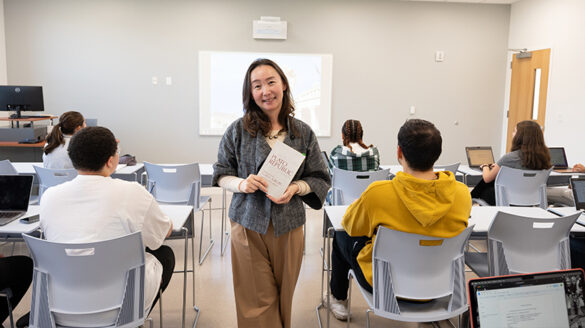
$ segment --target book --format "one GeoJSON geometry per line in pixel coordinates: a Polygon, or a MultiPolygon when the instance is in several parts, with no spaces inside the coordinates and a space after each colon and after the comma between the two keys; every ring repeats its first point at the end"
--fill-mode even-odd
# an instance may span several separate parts
{"type": "Polygon", "coordinates": [[[279,199],[285,192],[305,158],[305,155],[304,155],[282,142],[277,141],[273,147],[266,160],[259,171],[258,176],[263,177],[268,183],[268,187],[267,194],[279,199]]]}

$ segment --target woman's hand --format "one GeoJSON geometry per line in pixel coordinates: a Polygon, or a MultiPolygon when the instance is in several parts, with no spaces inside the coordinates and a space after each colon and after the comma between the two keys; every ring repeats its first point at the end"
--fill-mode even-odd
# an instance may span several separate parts
{"type": "Polygon", "coordinates": [[[240,183],[239,187],[238,187],[241,192],[246,193],[253,193],[259,190],[264,191],[262,192],[267,192],[267,189],[268,185],[265,179],[259,176],[252,174],[250,174],[247,178],[240,183]]]}
{"type": "Polygon", "coordinates": [[[279,198],[275,198],[267,194],[267,197],[273,202],[277,204],[287,204],[290,200],[299,190],[299,186],[293,183],[291,183],[287,188],[284,194],[279,198]]]}
{"type": "Polygon", "coordinates": [[[585,166],[582,164],[578,164],[574,165],[574,166],[572,170],[574,172],[580,172],[585,173],[585,166]]]}

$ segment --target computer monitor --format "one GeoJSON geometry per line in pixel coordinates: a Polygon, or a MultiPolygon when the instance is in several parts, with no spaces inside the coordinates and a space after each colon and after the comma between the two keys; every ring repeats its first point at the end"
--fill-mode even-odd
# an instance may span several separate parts
{"type": "Polygon", "coordinates": [[[4,85],[0,87],[0,111],[14,111],[17,112],[9,117],[13,118],[21,118],[21,111],[44,111],[44,106],[42,88],[41,86],[12,86],[4,85]]]}

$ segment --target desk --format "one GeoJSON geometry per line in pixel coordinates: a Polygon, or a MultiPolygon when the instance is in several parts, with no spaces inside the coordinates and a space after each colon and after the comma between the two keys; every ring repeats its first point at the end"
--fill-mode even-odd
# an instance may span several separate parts
{"type": "Polygon", "coordinates": [[[40,142],[32,144],[21,144],[16,141],[2,141],[0,144],[0,159],[8,159],[12,162],[19,161],[31,161],[38,162],[42,161],[43,149],[45,145],[45,141],[40,142]]]}
{"type": "MultiPolygon", "coordinates": [[[[565,186],[569,184],[570,178],[575,177],[585,177],[585,173],[571,172],[565,173],[561,173],[554,171],[552,171],[547,181],[547,186],[565,186]]],[[[470,168],[468,165],[460,165],[458,171],[465,175],[465,183],[470,187],[475,186],[482,178],[482,172],[478,170],[470,168]]]]}
{"type": "MultiPolygon", "coordinates": [[[[27,224],[20,222],[20,218],[16,220],[11,222],[3,226],[0,226],[0,235],[6,235],[17,234],[20,240],[20,234],[24,233],[28,234],[38,229],[40,225],[39,221],[27,224]]],[[[24,218],[39,214],[40,210],[40,205],[29,205],[28,210],[21,218],[24,218]]]]}
{"type": "MultiPolygon", "coordinates": [[[[128,166],[124,164],[119,164],[115,173],[111,175],[113,178],[117,178],[128,181],[135,181],[139,182],[139,178],[144,170],[144,163],[138,163],[133,166],[128,166]]],[[[19,174],[24,175],[32,175],[36,177],[36,173],[33,166],[38,166],[43,167],[43,162],[14,162],[13,165],[19,174]]]]}
{"type": "MultiPolygon", "coordinates": [[[[390,178],[388,179],[392,179],[395,176],[397,172],[402,171],[403,171],[403,169],[401,165],[380,165],[380,168],[383,169],[389,169],[390,171],[390,178]]],[[[457,181],[464,182],[464,174],[457,172],[455,176],[457,181]]]]}

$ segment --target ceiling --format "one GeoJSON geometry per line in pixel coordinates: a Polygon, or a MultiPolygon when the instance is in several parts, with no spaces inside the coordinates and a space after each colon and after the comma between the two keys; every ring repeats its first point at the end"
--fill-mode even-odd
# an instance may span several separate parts
{"type": "Polygon", "coordinates": [[[403,1],[414,1],[435,2],[439,2],[458,3],[473,3],[494,4],[511,4],[519,1],[521,0],[400,0],[403,1]]]}

